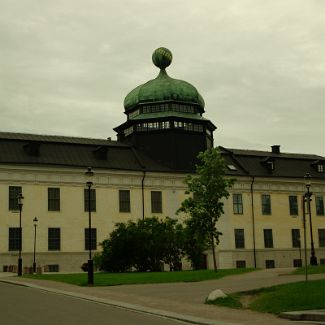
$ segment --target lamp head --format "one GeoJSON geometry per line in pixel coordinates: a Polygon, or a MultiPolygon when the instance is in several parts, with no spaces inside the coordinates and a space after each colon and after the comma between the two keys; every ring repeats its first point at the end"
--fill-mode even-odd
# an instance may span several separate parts
{"type": "Polygon", "coordinates": [[[85,174],[87,181],[86,183],[87,187],[91,187],[93,184],[92,180],[94,175],[94,173],[91,168],[92,167],[87,167],[87,172],[86,170],[85,174]]]}
{"type": "Polygon", "coordinates": [[[23,202],[24,198],[22,194],[21,193],[17,196],[18,204],[21,208],[23,206],[23,202]]]}
{"type": "Polygon", "coordinates": [[[307,189],[308,191],[311,185],[311,174],[308,172],[307,172],[304,177],[305,183],[305,185],[307,189]]]}
{"type": "Polygon", "coordinates": [[[38,226],[37,225],[38,220],[36,216],[33,220],[34,226],[38,226]]]}

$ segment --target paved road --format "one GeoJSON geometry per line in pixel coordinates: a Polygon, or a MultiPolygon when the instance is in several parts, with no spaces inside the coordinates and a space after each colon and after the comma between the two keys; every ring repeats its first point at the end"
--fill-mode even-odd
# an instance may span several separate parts
{"type": "Polygon", "coordinates": [[[118,308],[83,300],[65,296],[42,291],[36,289],[2,283],[0,283],[0,304],[1,324],[12,325],[33,325],[37,324],[56,325],[89,325],[94,325],[98,324],[103,325],[135,325],[139,324],[144,325],[176,325],[185,324],[179,322],[164,318],[134,312],[118,308]]]}
{"type": "MultiPolygon", "coordinates": [[[[30,279],[18,277],[13,277],[5,273],[0,274],[0,278],[5,279],[7,276],[9,281],[42,287],[44,289],[58,291],[70,295],[79,295],[82,297],[102,301],[108,304],[120,306],[127,304],[131,304],[130,308],[138,310],[147,309],[154,310],[154,314],[158,309],[158,314],[172,313],[211,320],[213,324],[220,324],[262,325],[270,324],[275,325],[288,325],[293,324],[290,320],[278,319],[275,315],[259,313],[247,310],[237,310],[203,304],[210,291],[218,288],[223,290],[227,293],[249,290],[261,287],[304,280],[304,275],[296,276],[288,275],[293,269],[268,269],[235,276],[231,276],[216,280],[193,283],[154,284],[140,285],[131,285],[107,287],[80,287],[52,281],[30,279]]],[[[311,275],[309,279],[316,279],[325,278],[325,274],[311,275]]],[[[201,322],[197,324],[207,324],[201,322]]]]}

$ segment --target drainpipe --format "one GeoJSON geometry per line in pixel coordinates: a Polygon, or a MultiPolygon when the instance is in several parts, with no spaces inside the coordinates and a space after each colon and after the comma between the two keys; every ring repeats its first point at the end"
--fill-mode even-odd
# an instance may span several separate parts
{"type": "Polygon", "coordinates": [[[142,218],[144,221],[145,215],[144,199],[144,180],[146,175],[146,171],[144,169],[143,171],[143,175],[141,184],[142,194],[142,218]]]}
{"type": "Polygon", "coordinates": [[[254,268],[258,267],[257,266],[256,259],[256,250],[255,233],[255,221],[254,204],[254,191],[253,187],[255,179],[254,175],[253,177],[252,175],[251,189],[250,187],[251,198],[251,202],[252,218],[253,242],[253,252],[254,264],[254,268]]]}

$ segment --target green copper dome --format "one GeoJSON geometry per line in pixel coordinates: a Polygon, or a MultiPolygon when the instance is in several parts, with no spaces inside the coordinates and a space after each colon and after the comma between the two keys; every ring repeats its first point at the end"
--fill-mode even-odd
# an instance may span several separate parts
{"type": "Polygon", "coordinates": [[[165,69],[172,61],[172,53],[167,49],[161,47],[154,51],[152,58],[154,64],[161,69],[158,75],[155,79],[151,80],[146,83],[139,86],[132,90],[125,98],[124,103],[125,111],[130,111],[139,104],[172,101],[199,105],[203,112],[205,104],[202,97],[194,86],[187,82],[169,77],[165,69]]]}

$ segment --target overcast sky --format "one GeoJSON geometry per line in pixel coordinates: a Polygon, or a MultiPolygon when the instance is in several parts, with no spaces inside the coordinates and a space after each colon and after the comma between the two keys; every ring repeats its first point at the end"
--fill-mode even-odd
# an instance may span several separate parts
{"type": "Polygon", "coordinates": [[[0,0],[0,131],[91,137],[96,138],[117,137],[112,129],[125,121],[123,102],[126,95],[135,87],[156,77],[159,71],[151,62],[152,51],[161,46],[169,48],[173,54],[173,61],[167,72],[173,78],[186,80],[194,85],[205,99],[206,109],[205,117],[211,120],[218,128],[215,133],[215,144],[233,148],[257,149],[268,150],[271,144],[280,144],[282,151],[325,155],[324,135],[325,111],[325,0],[319,0],[200,0],[46,0],[0,0]]]}

